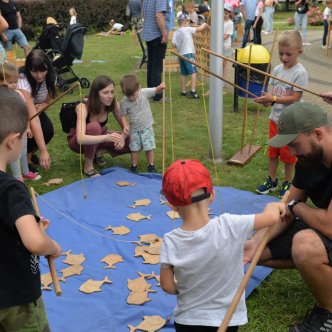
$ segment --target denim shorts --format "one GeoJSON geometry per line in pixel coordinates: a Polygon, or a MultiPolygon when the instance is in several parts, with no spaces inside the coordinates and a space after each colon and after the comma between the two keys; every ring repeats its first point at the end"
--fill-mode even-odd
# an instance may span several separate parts
{"type": "Polygon", "coordinates": [[[5,49],[8,50],[12,50],[12,43],[15,41],[22,49],[25,45],[26,47],[28,44],[27,40],[23,32],[19,29],[8,29],[5,33],[8,39],[8,42],[5,42],[4,45],[5,49]]]}
{"type": "MultiPolygon", "coordinates": [[[[186,61],[181,58],[179,58],[180,69],[182,77],[183,76],[187,76],[197,72],[197,70],[196,66],[187,61],[186,61]]],[[[182,55],[192,61],[195,61],[195,57],[193,53],[189,53],[189,54],[182,55]]]]}
{"type": "Polygon", "coordinates": [[[302,230],[309,229],[313,230],[319,236],[325,247],[329,261],[329,265],[332,266],[332,241],[317,230],[311,228],[301,220],[298,218],[296,218],[287,230],[274,239],[267,245],[271,252],[273,259],[291,259],[291,251],[293,238],[296,233],[302,230]]]}
{"type": "Polygon", "coordinates": [[[137,152],[142,150],[146,151],[150,151],[155,149],[156,147],[155,143],[155,139],[153,127],[150,127],[143,130],[139,131],[132,130],[130,133],[130,140],[129,147],[132,152],[137,152]]]}

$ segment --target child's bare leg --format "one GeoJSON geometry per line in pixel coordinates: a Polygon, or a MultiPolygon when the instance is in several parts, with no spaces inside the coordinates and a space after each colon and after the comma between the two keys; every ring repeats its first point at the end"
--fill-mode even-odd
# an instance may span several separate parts
{"type": "Polygon", "coordinates": [[[295,168],[295,164],[293,163],[284,163],[285,171],[285,181],[292,181],[294,173],[295,168]]]}
{"type": "Polygon", "coordinates": [[[148,163],[148,164],[153,165],[154,165],[154,150],[149,150],[151,151],[146,151],[146,155],[148,163]]]}
{"type": "Polygon", "coordinates": [[[196,91],[196,77],[197,77],[196,73],[193,73],[191,76],[191,91],[196,91]]]}
{"type": "MultiPolygon", "coordinates": [[[[225,60],[224,58],[223,63],[223,72],[222,76],[226,78],[228,64],[228,60],[225,60]]],[[[223,82],[225,83],[224,80],[223,82]]]]}
{"type": "Polygon", "coordinates": [[[132,150],[131,155],[131,162],[133,166],[137,166],[139,158],[139,153],[138,151],[136,152],[137,151],[133,152],[132,150]]]}
{"type": "Polygon", "coordinates": [[[182,75],[181,76],[181,91],[182,93],[186,93],[186,76],[182,75]]]}
{"type": "Polygon", "coordinates": [[[268,175],[271,177],[272,181],[275,181],[277,176],[278,160],[278,158],[269,158],[268,165],[268,175]]]}

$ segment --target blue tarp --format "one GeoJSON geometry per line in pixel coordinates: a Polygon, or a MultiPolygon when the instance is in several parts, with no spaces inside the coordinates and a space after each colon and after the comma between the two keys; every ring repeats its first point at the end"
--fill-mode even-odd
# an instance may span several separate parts
{"type": "MultiPolygon", "coordinates": [[[[166,294],[158,287],[155,278],[147,281],[157,293],[149,293],[150,301],[142,305],[127,305],[128,292],[127,279],[135,279],[139,277],[138,272],[159,274],[159,265],[143,264],[143,257],[134,257],[135,244],[130,241],[139,241],[139,234],[155,234],[161,237],[167,232],[180,225],[179,218],[175,223],[165,213],[171,209],[160,203],[161,176],[157,174],[144,174],[134,175],[121,168],[111,168],[106,170],[102,177],[80,181],[52,191],[37,198],[40,211],[42,216],[51,220],[51,225],[47,231],[49,235],[58,241],[64,251],[72,250],[73,255],[83,253],[87,259],[83,264],[84,270],[80,276],[73,276],[60,283],[64,294],[58,298],[54,292],[42,291],[52,332],[114,332],[128,332],[128,324],[136,326],[141,322],[144,316],[159,315],[165,318],[172,315],[176,300],[174,296],[166,294]],[[88,279],[103,280],[107,275],[113,284],[103,284],[101,292],[86,294],[79,291],[79,287],[88,279]],[[122,256],[124,262],[115,264],[116,269],[105,269],[106,264],[99,261],[108,254],[117,254],[122,256]],[[126,235],[113,235],[111,231],[104,231],[108,225],[117,226],[124,225],[132,231],[126,235]],[[151,220],[143,220],[136,222],[127,219],[127,214],[138,212],[144,215],[152,215],[151,220]],[[147,198],[152,201],[151,205],[134,208],[129,207],[136,200],[147,198]],[[135,182],[135,186],[120,187],[115,184],[119,181],[135,182]],[[87,194],[84,199],[84,186],[87,194]]],[[[211,207],[214,214],[220,214],[226,212],[241,214],[255,213],[261,211],[265,204],[276,199],[268,196],[260,196],[249,192],[223,187],[215,187],[216,199],[211,207]]],[[[271,269],[257,266],[246,290],[246,297],[270,274],[271,269]]],[[[66,257],[62,256],[55,261],[57,272],[69,266],[61,261],[66,257]]],[[[46,260],[42,258],[41,263],[42,274],[48,272],[46,260]]],[[[174,331],[173,320],[160,331],[174,331]]]]}

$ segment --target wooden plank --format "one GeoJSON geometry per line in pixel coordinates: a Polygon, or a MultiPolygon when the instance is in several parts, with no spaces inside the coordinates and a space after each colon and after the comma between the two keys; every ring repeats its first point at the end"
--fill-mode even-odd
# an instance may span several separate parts
{"type": "Polygon", "coordinates": [[[229,159],[227,163],[228,165],[232,165],[243,166],[247,164],[252,158],[261,148],[261,146],[247,145],[246,145],[243,149],[236,153],[233,157],[229,159]]]}

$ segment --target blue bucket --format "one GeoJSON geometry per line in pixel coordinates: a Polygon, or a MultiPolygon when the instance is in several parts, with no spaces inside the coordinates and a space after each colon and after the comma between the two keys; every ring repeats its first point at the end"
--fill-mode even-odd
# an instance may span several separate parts
{"type": "MultiPolygon", "coordinates": [[[[249,80],[248,91],[249,91],[256,95],[258,97],[260,97],[262,94],[263,84],[254,83],[250,81],[249,80]]],[[[239,77],[238,81],[238,85],[241,87],[245,89],[247,89],[247,81],[244,79],[240,77],[239,77]]],[[[245,92],[238,89],[237,92],[238,96],[242,97],[246,97],[246,93],[245,92]]],[[[268,86],[266,83],[264,90],[265,94],[268,90],[268,86]]],[[[254,98],[252,95],[248,94],[247,97],[250,98],[254,98]]]]}

